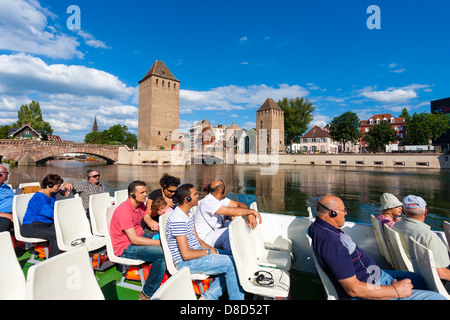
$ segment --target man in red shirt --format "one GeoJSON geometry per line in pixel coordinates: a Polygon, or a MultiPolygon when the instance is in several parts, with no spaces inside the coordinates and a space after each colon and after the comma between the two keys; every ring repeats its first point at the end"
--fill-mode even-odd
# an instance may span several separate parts
{"type": "Polygon", "coordinates": [[[140,259],[152,264],[151,269],[139,298],[142,300],[149,300],[159,287],[166,270],[166,266],[163,252],[161,247],[160,240],[156,240],[149,238],[150,235],[144,234],[141,224],[142,220],[146,221],[149,217],[146,210],[145,201],[147,197],[147,188],[145,182],[141,181],[133,181],[128,188],[128,199],[121,204],[114,212],[110,225],[110,231],[112,244],[116,255],[124,258],[135,259],[140,259]]]}

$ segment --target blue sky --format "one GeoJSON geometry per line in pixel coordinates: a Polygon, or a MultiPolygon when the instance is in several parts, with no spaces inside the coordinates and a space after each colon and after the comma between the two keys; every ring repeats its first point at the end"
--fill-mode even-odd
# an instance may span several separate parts
{"type": "Polygon", "coordinates": [[[333,1],[316,0],[242,1],[184,1],[38,0],[0,0],[0,125],[9,124],[17,120],[17,111],[21,105],[34,99],[40,102],[44,117],[53,127],[54,133],[67,140],[81,141],[91,129],[95,115],[101,131],[117,123],[129,126],[130,131],[137,134],[138,83],[156,60],[162,60],[180,81],[180,129],[185,132],[194,122],[206,118],[216,124],[236,124],[245,128],[255,127],[256,111],[269,97],[277,101],[283,97],[307,97],[316,107],[312,124],[323,125],[346,111],[354,111],[363,120],[376,113],[389,112],[397,116],[405,106],[411,113],[430,111],[430,101],[450,97],[450,43],[449,2],[444,0],[412,1],[349,0],[333,1]],[[81,29],[69,30],[66,23],[71,14],[66,11],[71,4],[80,7],[81,29]],[[369,29],[366,24],[373,12],[367,13],[369,5],[377,5],[381,11],[380,29],[369,29]]]}

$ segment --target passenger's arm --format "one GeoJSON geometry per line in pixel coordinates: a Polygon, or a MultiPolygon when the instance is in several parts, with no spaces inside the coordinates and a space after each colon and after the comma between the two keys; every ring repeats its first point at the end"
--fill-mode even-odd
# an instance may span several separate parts
{"type": "Polygon", "coordinates": [[[412,293],[412,289],[413,287],[410,279],[405,279],[400,281],[394,280],[391,285],[385,285],[379,286],[372,284],[365,283],[358,280],[355,276],[342,280],[338,280],[348,295],[352,297],[358,297],[358,298],[375,300],[390,299],[404,298],[409,297],[412,293]]]}

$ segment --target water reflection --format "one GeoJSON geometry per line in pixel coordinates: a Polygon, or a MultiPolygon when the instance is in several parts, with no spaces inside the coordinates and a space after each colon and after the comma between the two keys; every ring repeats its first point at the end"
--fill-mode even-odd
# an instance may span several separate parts
{"type": "Polygon", "coordinates": [[[138,179],[145,181],[151,190],[159,188],[159,180],[165,172],[180,178],[183,183],[193,183],[202,198],[205,194],[203,188],[214,179],[223,179],[226,183],[230,198],[235,198],[248,204],[257,200],[260,211],[305,216],[307,215],[307,207],[311,206],[314,212],[317,201],[323,194],[333,194],[342,198],[348,210],[347,220],[352,221],[369,223],[369,214],[379,214],[379,196],[386,191],[392,193],[400,199],[409,194],[421,195],[428,202],[429,214],[426,221],[435,229],[442,230],[442,220],[450,220],[450,171],[446,170],[391,168],[393,169],[376,168],[312,166],[299,166],[281,165],[277,174],[272,176],[260,175],[260,167],[251,165],[218,165],[156,166],[101,165],[72,161],[50,161],[45,166],[33,167],[12,167],[9,183],[17,188],[19,182],[40,181],[48,173],[57,173],[67,181],[78,182],[85,179],[85,170],[97,168],[100,172],[102,181],[112,195],[115,190],[126,189],[130,181],[138,179]]]}

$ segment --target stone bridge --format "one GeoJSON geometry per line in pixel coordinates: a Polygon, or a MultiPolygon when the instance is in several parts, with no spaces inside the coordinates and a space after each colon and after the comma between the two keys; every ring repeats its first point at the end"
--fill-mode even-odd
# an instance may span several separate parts
{"type": "Polygon", "coordinates": [[[115,145],[102,145],[78,143],[49,141],[23,140],[0,140],[0,161],[4,158],[12,159],[19,165],[34,165],[38,163],[53,159],[58,156],[68,153],[77,153],[97,156],[107,161],[108,164],[112,164],[118,161],[119,151],[118,151],[121,146],[115,145]]]}

